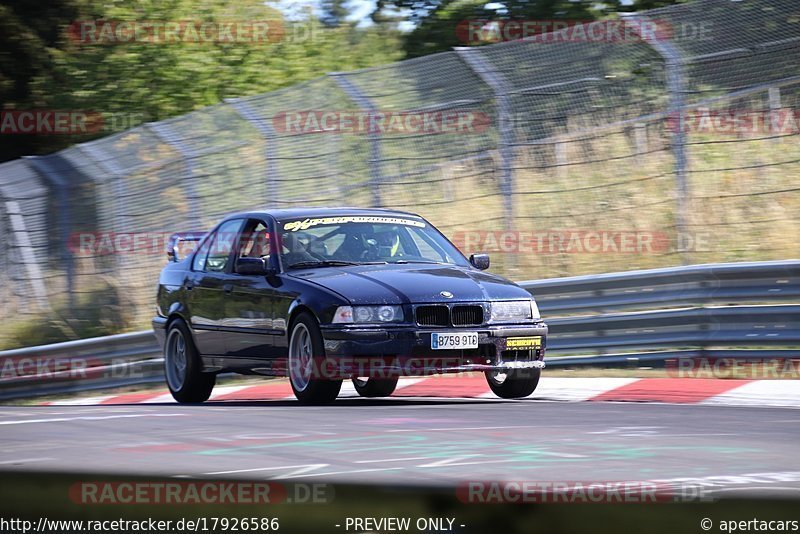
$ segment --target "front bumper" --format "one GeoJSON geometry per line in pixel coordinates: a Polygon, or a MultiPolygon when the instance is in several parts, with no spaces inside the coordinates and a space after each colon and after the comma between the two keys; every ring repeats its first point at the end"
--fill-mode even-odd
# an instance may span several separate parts
{"type": "Polygon", "coordinates": [[[403,376],[411,376],[439,373],[486,371],[506,371],[514,369],[540,369],[545,367],[544,358],[548,328],[544,322],[526,324],[447,328],[425,328],[410,326],[388,327],[360,327],[352,325],[327,325],[322,327],[326,357],[333,360],[344,375],[365,376],[375,375],[370,370],[380,368],[381,372],[403,376]],[[467,349],[431,350],[431,336],[434,333],[478,332],[478,349],[467,349]],[[509,346],[508,338],[537,338],[541,340],[540,348],[519,349],[509,346]]]}

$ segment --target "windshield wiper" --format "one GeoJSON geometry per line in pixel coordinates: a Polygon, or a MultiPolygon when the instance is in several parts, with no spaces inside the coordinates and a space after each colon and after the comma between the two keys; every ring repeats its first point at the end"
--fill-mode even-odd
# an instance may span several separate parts
{"type": "Polygon", "coordinates": [[[393,264],[409,264],[413,263],[426,264],[445,264],[441,262],[426,260],[409,260],[401,259],[398,260],[387,262],[393,264]]]}
{"type": "Polygon", "coordinates": [[[342,266],[359,265],[378,264],[382,264],[386,262],[358,262],[342,260],[320,260],[318,261],[303,261],[291,264],[287,267],[292,269],[301,268],[325,267],[332,266],[342,266]]]}

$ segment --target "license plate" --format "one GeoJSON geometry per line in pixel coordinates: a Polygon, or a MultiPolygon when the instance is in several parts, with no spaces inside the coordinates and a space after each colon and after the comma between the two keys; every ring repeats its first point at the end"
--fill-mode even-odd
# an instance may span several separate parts
{"type": "Polygon", "coordinates": [[[506,345],[507,349],[518,349],[522,350],[529,349],[540,349],[542,346],[542,340],[541,336],[534,336],[530,337],[514,337],[506,339],[506,345]]]}
{"type": "Polygon", "coordinates": [[[452,349],[473,349],[478,347],[478,339],[479,337],[477,332],[461,332],[459,333],[432,333],[431,338],[431,348],[435,350],[452,349]]]}

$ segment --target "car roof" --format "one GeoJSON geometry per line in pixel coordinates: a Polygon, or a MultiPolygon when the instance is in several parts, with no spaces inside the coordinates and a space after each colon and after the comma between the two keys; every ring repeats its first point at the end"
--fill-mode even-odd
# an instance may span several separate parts
{"type": "Polygon", "coordinates": [[[260,209],[232,214],[225,218],[244,217],[260,218],[259,217],[271,216],[280,221],[310,217],[358,216],[379,216],[396,215],[421,219],[419,215],[413,213],[389,209],[379,208],[339,207],[332,208],[328,207],[299,207],[295,208],[278,208],[274,209],[270,208],[260,209]]]}

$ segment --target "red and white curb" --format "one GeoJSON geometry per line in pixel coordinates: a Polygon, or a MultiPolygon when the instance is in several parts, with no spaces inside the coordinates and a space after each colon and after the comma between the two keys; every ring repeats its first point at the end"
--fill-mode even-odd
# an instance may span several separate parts
{"type": "MultiPolygon", "coordinates": [[[[646,402],[685,404],[800,407],[800,380],[735,380],[679,378],[557,378],[544,376],[530,399],[573,402],[593,401],[646,402]]],[[[483,375],[461,375],[454,377],[402,378],[393,397],[428,397],[497,399],[490,390],[483,375]]],[[[286,380],[274,380],[259,384],[220,386],[213,391],[210,402],[279,400],[294,399],[290,386],[286,380]]],[[[169,392],[159,391],[144,392],[79,398],[44,403],[48,405],[100,405],[175,403],[169,392]]],[[[350,381],[345,381],[339,397],[357,397],[356,393],[350,381]]]]}

